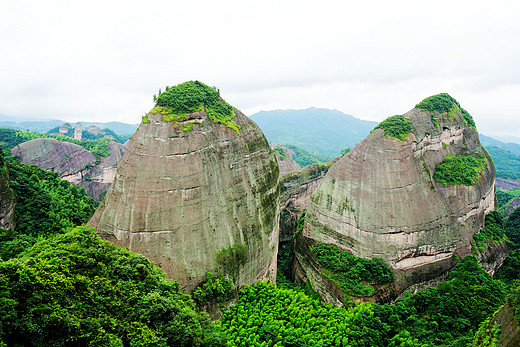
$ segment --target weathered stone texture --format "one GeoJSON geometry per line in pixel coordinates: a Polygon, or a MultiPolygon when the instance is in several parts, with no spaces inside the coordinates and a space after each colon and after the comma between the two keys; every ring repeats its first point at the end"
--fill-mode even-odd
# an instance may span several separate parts
{"type": "Polygon", "coordinates": [[[108,157],[101,157],[99,160],[89,151],[76,144],[68,142],[63,142],[50,138],[40,138],[31,140],[23,143],[12,149],[11,153],[19,157],[22,163],[36,165],[41,168],[50,171],[58,173],[62,179],[66,180],[77,186],[82,186],[85,190],[87,194],[96,200],[101,201],[114,179],[118,163],[126,149],[125,145],[113,141],[108,144],[110,148],[108,157]]]}
{"type": "Polygon", "coordinates": [[[248,252],[247,263],[240,269],[237,284],[252,283],[265,277],[275,278],[278,237],[279,201],[278,166],[265,138],[259,128],[238,110],[234,120],[241,126],[240,135],[223,125],[212,123],[204,111],[188,114],[188,120],[184,123],[196,122],[191,131],[184,132],[170,123],[162,121],[160,114],[148,114],[151,123],[141,125],[129,143],[128,149],[120,163],[114,182],[89,224],[96,227],[99,234],[120,246],[127,246],[130,250],[143,254],[164,270],[168,277],[175,279],[189,290],[205,279],[205,272],[218,272],[215,257],[217,252],[232,245],[239,244],[246,245],[248,252]]]}
{"type": "MultiPolygon", "coordinates": [[[[414,109],[404,115],[410,118],[413,129],[405,141],[383,135],[383,129],[376,130],[332,166],[311,196],[303,236],[315,242],[333,244],[360,257],[380,257],[388,262],[396,275],[396,291],[400,292],[412,284],[439,276],[454,265],[452,258],[454,252],[462,257],[471,252],[472,235],[483,227],[485,214],[495,209],[494,186],[495,170],[490,157],[480,144],[477,133],[465,123],[460,112],[453,117],[439,117],[439,127],[432,123],[430,112],[414,109]],[[479,152],[486,156],[488,166],[474,186],[457,185],[445,187],[433,179],[435,168],[448,154],[462,155],[479,152]]],[[[306,262],[304,251],[297,249],[297,259],[305,269],[306,262]]]]}

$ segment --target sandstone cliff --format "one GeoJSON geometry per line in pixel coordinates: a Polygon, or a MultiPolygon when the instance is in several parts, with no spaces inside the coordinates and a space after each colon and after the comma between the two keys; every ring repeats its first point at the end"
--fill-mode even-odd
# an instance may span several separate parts
{"type": "MultiPolygon", "coordinates": [[[[485,215],[495,208],[494,184],[495,170],[490,157],[480,144],[471,116],[459,106],[457,102],[446,94],[440,94],[450,103],[446,109],[439,112],[416,107],[402,116],[394,116],[385,121],[384,126],[376,129],[366,138],[330,168],[327,174],[311,196],[302,237],[299,241],[296,253],[298,262],[317,290],[330,301],[340,305],[334,292],[320,273],[320,269],[306,248],[319,242],[334,245],[357,256],[367,258],[378,257],[384,259],[394,271],[396,293],[401,292],[410,285],[440,276],[454,265],[453,254],[463,257],[470,253],[474,234],[483,227],[485,215]],[[443,184],[436,180],[436,169],[449,158],[478,163],[479,167],[474,169],[471,184],[443,184]]],[[[436,96],[423,101],[420,105],[432,100],[437,102],[436,96]]]]}
{"type": "Polygon", "coordinates": [[[126,149],[125,145],[115,142],[109,142],[109,156],[98,158],[91,152],[74,143],[63,142],[50,138],[40,138],[25,142],[12,149],[11,153],[19,157],[22,163],[36,165],[43,169],[58,173],[62,179],[67,180],[77,186],[81,186],[86,190],[87,194],[96,200],[100,202],[113,181],[117,167],[118,162],[126,149]]]}
{"type": "Polygon", "coordinates": [[[279,167],[280,175],[281,176],[285,175],[291,172],[295,172],[301,169],[300,165],[294,161],[293,157],[295,154],[294,150],[278,144],[273,144],[273,148],[276,156],[277,162],[279,167]]]}
{"type": "Polygon", "coordinates": [[[143,118],[143,122],[129,143],[128,149],[121,161],[113,184],[89,224],[96,227],[98,234],[120,246],[126,247],[147,257],[164,270],[168,277],[175,279],[190,290],[204,280],[206,271],[216,273],[220,270],[216,262],[216,254],[232,247],[247,247],[246,263],[240,264],[235,284],[240,285],[268,277],[275,280],[278,237],[279,201],[278,166],[265,138],[257,125],[236,109],[228,108],[215,91],[199,82],[188,82],[168,89],[158,98],[167,99],[174,106],[191,102],[188,113],[177,113],[177,109],[158,105],[143,118]],[[233,113],[226,118],[221,117],[222,108],[233,113]],[[193,98],[184,103],[189,94],[193,98]]]}

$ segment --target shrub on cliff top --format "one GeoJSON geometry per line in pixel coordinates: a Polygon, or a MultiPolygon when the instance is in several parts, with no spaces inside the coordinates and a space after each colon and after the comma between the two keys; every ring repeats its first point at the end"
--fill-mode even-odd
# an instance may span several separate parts
{"type": "Polygon", "coordinates": [[[460,107],[460,105],[457,100],[456,100],[446,93],[441,93],[436,95],[428,97],[415,106],[417,108],[431,112],[446,113],[454,112],[452,110],[460,109],[464,118],[465,122],[471,127],[475,128],[475,124],[473,118],[467,111],[460,107]]]}
{"type": "Polygon", "coordinates": [[[190,81],[171,87],[166,87],[165,91],[156,97],[156,106],[154,110],[160,108],[159,112],[165,114],[163,121],[176,121],[184,115],[198,111],[205,110],[212,123],[223,124],[230,128],[239,134],[240,126],[232,120],[235,116],[234,109],[221,98],[218,90],[210,87],[198,81],[190,81]]]}
{"type": "Polygon", "coordinates": [[[388,118],[383,121],[376,126],[373,131],[377,129],[384,129],[384,136],[393,137],[405,141],[407,135],[413,131],[410,121],[401,115],[396,115],[388,118]]]}

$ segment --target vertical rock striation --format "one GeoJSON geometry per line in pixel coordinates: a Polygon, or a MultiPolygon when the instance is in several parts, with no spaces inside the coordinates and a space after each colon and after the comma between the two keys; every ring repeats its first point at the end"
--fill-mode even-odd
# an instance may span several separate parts
{"type": "MultiPolygon", "coordinates": [[[[205,272],[217,273],[216,254],[224,249],[234,246],[247,246],[247,260],[239,269],[236,284],[252,283],[266,277],[275,278],[278,235],[279,205],[278,166],[263,134],[256,124],[236,109],[231,109],[235,117],[222,120],[209,106],[209,100],[193,97],[201,94],[212,95],[217,92],[199,82],[188,82],[169,89],[158,98],[168,98],[172,105],[192,102],[195,111],[175,115],[174,109],[158,105],[143,118],[143,122],[129,143],[127,151],[120,162],[114,182],[89,224],[96,227],[98,234],[120,246],[126,247],[147,257],[164,270],[166,274],[191,290],[205,279],[205,272]]],[[[210,102],[224,104],[223,100],[219,98],[210,102]]]]}
{"type": "Polygon", "coordinates": [[[432,279],[443,274],[454,265],[453,254],[463,257],[470,253],[474,234],[484,226],[485,215],[495,208],[494,182],[495,170],[490,157],[480,144],[472,118],[450,97],[443,93],[424,101],[444,96],[450,103],[446,110],[434,111],[419,108],[424,102],[402,116],[394,116],[385,122],[391,126],[378,128],[335,164],[331,168],[311,196],[303,234],[298,243],[297,260],[314,286],[325,297],[337,304],[333,291],[325,285],[326,281],[320,275],[320,270],[308,249],[310,245],[318,243],[332,244],[357,256],[369,258],[380,257],[390,264],[395,276],[395,289],[398,294],[412,284],[432,279]],[[474,176],[474,184],[442,184],[434,178],[436,169],[448,157],[470,156],[482,166],[474,176]]]}

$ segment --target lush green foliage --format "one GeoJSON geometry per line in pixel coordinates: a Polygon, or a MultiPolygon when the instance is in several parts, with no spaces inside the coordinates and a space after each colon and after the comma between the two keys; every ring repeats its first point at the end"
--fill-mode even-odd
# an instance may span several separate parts
{"type": "Polygon", "coordinates": [[[361,304],[349,309],[340,309],[326,303],[311,299],[301,292],[291,290],[277,289],[271,284],[264,282],[260,282],[252,286],[246,286],[240,291],[238,303],[225,313],[220,323],[228,338],[228,346],[385,346],[384,335],[386,329],[379,319],[374,317],[373,306],[369,304],[361,304]]]}
{"type": "Polygon", "coordinates": [[[475,257],[469,256],[453,268],[448,281],[422,291],[417,294],[407,296],[393,304],[354,304],[343,309],[339,309],[321,301],[311,299],[302,292],[291,290],[274,288],[271,284],[260,282],[253,286],[247,286],[240,291],[238,303],[225,313],[220,323],[228,338],[230,346],[464,346],[470,344],[480,323],[488,317],[505,301],[505,291],[500,282],[492,279],[479,265],[475,257]]]}
{"type": "Polygon", "coordinates": [[[340,287],[344,295],[348,295],[360,297],[372,296],[374,293],[374,287],[363,283],[378,284],[383,284],[391,282],[393,278],[393,274],[390,268],[382,259],[378,258],[369,259],[356,257],[346,251],[340,251],[336,246],[320,243],[310,248],[315,259],[323,268],[322,273],[340,287]]]}
{"type": "Polygon", "coordinates": [[[388,118],[383,121],[376,126],[373,131],[377,129],[384,129],[384,135],[390,137],[396,138],[405,141],[408,134],[410,134],[413,130],[410,121],[406,119],[401,115],[396,115],[388,118]]]}
{"type": "Polygon", "coordinates": [[[429,97],[425,99],[416,105],[416,108],[422,109],[431,112],[446,113],[451,117],[455,112],[460,111],[462,114],[466,123],[471,127],[475,128],[475,124],[473,119],[471,115],[465,110],[461,108],[459,103],[447,93],[442,93],[429,97]]]}
{"type": "Polygon", "coordinates": [[[22,143],[36,138],[40,138],[45,136],[35,132],[26,131],[22,131],[10,129],[0,128],[0,147],[1,147],[7,150],[10,150],[18,145],[22,143]]]}
{"type": "Polygon", "coordinates": [[[479,325],[503,304],[505,297],[505,289],[501,283],[492,279],[492,277],[481,268],[476,258],[468,255],[463,261],[457,264],[451,272],[448,281],[441,283],[436,287],[430,287],[414,295],[407,296],[396,303],[391,305],[381,305],[376,308],[376,315],[386,324],[391,326],[389,338],[405,331],[422,343],[429,346],[463,346],[471,343],[475,332],[479,325]]]}
{"type": "Polygon", "coordinates": [[[5,149],[9,150],[22,143],[37,138],[53,138],[60,141],[73,143],[78,145],[85,149],[90,151],[97,157],[107,157],[109,154],[109,142],[114,141],[112,138],[103,138],[91,140],[84,140],[80,141],[69,137],[60,135],[52,136],[31,132],[13,130],[9,129],[0,129],[0,140],[1,138],[0,146],[5,149]]]}
{"type": "Polygon", "coordinates": [[[230,275],[235,280],[237,277],[241,266],[245,265],[247,258],[247,246],[238,244],[232,245],[228,248],[225,248],[219,251],[216,255],[216,264],[221,267],[225,275],[230,275]]]}
{"type": "Polygon", "coordinates": [[[481,324],[474,338],[473,342],[473,346],[480,347],[497,347],[501,334],[501,327],[498,325],[489,326],[490,318],[488,318],[481,324]]]}
{"type": "Polygon", "coordinates": [[[516,208],[509,216],[505,224],[505,233],[509,240],[515,244],[519,245],[520,247],[520,208],[516,208]]]}
{"type": "Polygon", "coordinates": [[[442,93],[429,97],[428,97],[415,106],[417,108],[431,112],[446,113],[450,112],[454,106],[460,106],[458,102],[447,93],[442,93]]]}
{"type": "Polygon", "coordinates": [[[193,293],[193,298],[198,305],[203,305],[208,302],[214,299],[219,303],[221,303],[230,298],[235,292],[235,288],[231,279],[224,277],[221,273],[219,276],[215,276],[211,273],[209,271],[206,275],[206,281],[195,289],[193,293]]]}
{"type": "Polygon", "coordinates": [[[497,189],[496,192],[497,201],[499,209],[501,209],[507,205],[516,195],[508,191],[504,191],[497,189]]]}
{"type": "Polygon", "coordinates": [[[486,148],[493,160],[493,162],[497,170],[504,171],[514,172],[519,173],[520,171],[520,156],[515,154],[508,150],[496,147],[490,146],[486,148]]]}
{"type": "Polygon", "coordinates": [[[515,316],[515,319],[519,325],[520,323],[520,282],[517,281],[515,286],[514,288],[508,296],[507,301],[509,305],[513,311],[515,316]]]}
{"type": "Polygon", "coordinates": [[[151,121],[150,120],[148,116],[149,115],[145,115],[143,116],[142,117],[142,123],[145,124],[150,124],[151,121]]]}
{"type": "Polygon", "coordinates": [[[504,221],[503,217],[501,213],[497,211],[491,211],[486,215],[485,220],[485,224],[484,228],[477,233],[475,233],[473,237],[477,245],[480,252],[482,253],[485,251],[485,247],[490,243],[497,244],[505,240],[504,225],[504,221]]]}
{"type": "Polygon", "coordinates": [[[68,182],[60,179],[57,173],[48,172],[33,165],[22,165],[17,158],[6,154],[1,154],[5,156],[5,161],[11,181],[10,186],[16,199],[15,212],[16,231],[20,234],[29,235],[35,237],[48,235],[63,232],[70,228],[87,222],[97,207],[97,203],[85,193],[83,189],[79,189],[68,182]]]}
{"type": "Polygon", "coordinates": [[[82,226],[63,234],[54,236],[38,242],[15,259],[0,263],[0,306],[2,310],[0,317],[0,338],[9,345],[44,346],[72,345],[141,346],[165,346],[220,345],[221,341],[206,315],[195,312],[194,303],[187,294],[180,292],[178,283],[164,278],[164,274],[144,257],[100,239],[93,231],[82,226]]]}
{"type": "Polygon", "coordinates": [[[477,152],[477,158],[469,155],[467,156],[458,155],[458,156],[449,155],[436,167],[433,178],[445,186],[462,184],[465,185],[470,186],[474,185],[479,178],[481,173],[487,166],[487,161],[485,156],[477,152]]]}
{"type": "Polygon", "coordinates": [[[199,81],[189,81],[173,87],[166,87],[166,90],[158,95],[157,100],[156,111],[164,114],[163,121],[180,121],[186,118],[186,114],[198,111],[205,110],[208,116],[213,123],[223,124],[230,128],[239,134],[240,127],[236,122],[232,120],[235,116],[234,108],[221,99],[218,90],[207,86],[199,81]],[[158,110],[157,106],[163,109],[158,110]]]}

